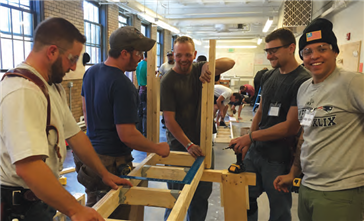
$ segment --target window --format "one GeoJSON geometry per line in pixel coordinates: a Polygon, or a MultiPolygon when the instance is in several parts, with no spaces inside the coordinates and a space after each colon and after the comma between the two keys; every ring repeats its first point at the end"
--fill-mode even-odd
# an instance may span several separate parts
{"type": "Polygon", "coordinates": [[[102,33],[102,26],[100,23],[100,14],[99,7],[89,2],[85,1],[83,2],[84,14],[84,30],[86,38],[86,42],[85,44],[86,48],[86,52],[90,55],[90,64],[95,64],[101,62],[102,55],[101,57],[102,43],[101,39],[102,33]]]}
{"type": "Polygon", "coordinates": [[[1,17],[0,22],[0,68],[2,73],[9,69],[14,67],[18,64],[25,60],[25,59],[30,52],[33,44],[33,31],[35,27],[35,24],[38,19],[36,11],[39,11],[40,5],[38,1],[10,0],[0,0],[0,13],[1,17]]]}
{"type": "Polygon", "coordinates": [[[156,39],[157,45],[157,53],[156,51],[157,59],[157,67],[159,68],[163,62],[163,35],[161,30],[157,30],[157,41],[156,39]]]}
{"type": "Polygon", "coordinates": [[[125,15],[119,14],[118,19],[119,23],[118,23],[119,25],[118,26],[119,28],[124,26],[128,26],[130,24],[129,19],[130,18],[123,16],[125,15]]]}
{"type": "Polygon", "coordinates": [[[141,24],[141,32],[144,36],[149,37],[150,37],[149,26],[150,25],[145,24],[141,24]]]}
{"type": "Polygon", "coordinates": [[[171,46],[172,52],[174,49],[174,43],[178,36],[177,35],[173,35],[171,38],[171,46]]]}

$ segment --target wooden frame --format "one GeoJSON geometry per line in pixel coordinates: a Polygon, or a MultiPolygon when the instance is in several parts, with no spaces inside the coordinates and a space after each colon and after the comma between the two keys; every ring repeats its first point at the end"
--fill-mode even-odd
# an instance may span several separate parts
{"type": "MultiPolygon", "coordinates": [[[[213,101],[213,93],[215,62],[215,54],[216,40],[210,40],[210,45],[209,68],[212,74],[212,82],[203,84],[202,99],[201,122],[201,147],[205,156],[204,162],[200,164],[194,177],[190,184],[185,184],[181,191],[177,190],[146,188],[147,182],[135,179],[129,179],[134,186],[130,188],[122,187],[116,190],[111,190],[97,203],[92,207],[106,219],[120,204],[126,204],[136,206],[133,210],[138,212],[131,212],[129,220],[143,220],[143,206],[154,206],[167,208],[171,208],[172,210],[168,218],[169,221],[175,221],[184,220],[185,215],[198,185],[199,181],[218,182],[222,185],[222,198],[225,216],[225,220],[247,220],[247,214],[243,212],[249,207],[248,202],[247,185],[255,185],[255,174],[249,173],[234,174],[230,173],[226,170],[215,170],[209,169],[211,166],[212,145],[213,101]]],[[[191,167],[195,160],[186,152],[177,152],[171,151],[170,155],[165,159],[155,154],[150,154],[127,175],[132,176],[140,176],[173,180],[181,180],[185,176],[187,168],[191,167]],[[161,166],[164,164],[177,166],[179,167],[161,166]]],[[[155,53],[156,47],[154,46],[152,50],[148,52],[148,58],[147,119],[148,127],[147,134],[148,138],[154,142],[159,142],[159,80],[155,75],[155,53]]]]}

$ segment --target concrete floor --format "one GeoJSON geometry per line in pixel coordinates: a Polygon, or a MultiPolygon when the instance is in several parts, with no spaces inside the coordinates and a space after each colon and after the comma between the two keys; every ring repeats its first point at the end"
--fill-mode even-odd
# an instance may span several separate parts
{"type": "MultiPolygon", "coordinates": [[[[224,220],[224,211],[220,204],[221,201],[220,196],[220,187],[218,183],[213,183],[213,191],[209,199],[209,211],[206,220],[211,221],[215,220],[220,221],[224,220]]],[[[215,152],[215,169],[219,170],[228,168],[230,164],[236,161],[236,158],[232,150],[221,150],[228,145],[216,143],[213,147],[215,152]]],[[[238,123],[233,123],[232,125],[235,137],[240,135],[240,127],[250,127],[252,116],[253,118],[252,107],[247,106],[242,110],[241,117],[244,119],[238,123]]],[[[65,174],[67,178],[67,184],[65,187],[71,194],[76,193],[84,193],[84,187],[77,182],[76,173],[65,174]]],[[[269,220],[269,203],[266,195],[264,192],[258,199],[259,214],[257,219],[262,220],[269,220]]],[[[164,210],[163,208],[145,207],[145,211],[144,220],[149,221],[159,221],[163,220],[164,210]]],[[[297,212],[297,204],[298,194],[293,193],[292,218],[293,221],[298,221],[297,212]]],[[[141,162],[146,156],[146,154],[142,152],[133,150],[134,162],[141,162]]],[[[71,151],[69,151],[65,161],[64,167],[69,167],[74,166],[73,159],[71,151]]],[[[165,189],[167,188],[165,183],[153,182],[149,182],[149,187],[165,189]]],[[[160,129],[160,142],[166,141],[165,131],[161,124],[160,129]]],[[[227,117],[225,121],[229,121],[227,117]]]]}

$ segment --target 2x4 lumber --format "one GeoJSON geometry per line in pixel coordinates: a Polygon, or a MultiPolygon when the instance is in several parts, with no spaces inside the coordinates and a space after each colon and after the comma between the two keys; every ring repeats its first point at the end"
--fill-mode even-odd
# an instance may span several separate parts
{"type": "Polygon", "coordinates": [[[208,84],[207,82],[203,84],[202,92],[201,105],[201,129],[200,142],[200,146],[205,157],[205,168],[211,168],[212,146],[213,119],[213,105],[214,107],[213,101],[214,89],[215,67],[216,45],[216,40],[210,40],[209,59],[209,70],[211,73],[211,80],[208,84]]]}
{"type": "Polygon", "coordinates": [[[177,166],[184,166],[191,167],[193,164],[195,160],[189,153],[185,152],[175,151],[171,151],[169,156],[165,158],[158,156],[156,156],[156,164],[163,164],[177,166]]]}
{"type": "Polygon", "coordinates": [[[125,199],[123,203],[123,204],[134,205],[152,206],[157,207],[169,208],[173,208],[174,204],[175,204],[176,200],[171,193],[171,190],[165,189],[159,189],[143,187],[131,187],[130,190],[125,193],[125,199]]]}
{"type": "Polygon", "coordinates": [[[225,171],[222,175],[223,195],[225,220],[236,220],[247,221],[247,213],[245,212],[248,208],[247,200],[248,196],[246,190],[246,185],[255,185],[255,174],[251,173],[232,174],[227,171],[225,171]]]}
{"type": "Polygon", "coordinates": [[[143,168],[148,169],[145,172],[144,176],[149,178],[162,179],[175,180],[182,181],[186,175],[187,173],[186,169],[182,167],[178,167],[160,166],[146,166],[143,168]]]}
{"type": "MultiPolygon", "coordinates": [[[[144,219],[144,206],[142,205],[131,205],[129,216],[129,220],[138,221],[143,221],[144,219]]],[[[138,186],[143,188],[148,187],[148,181],[141,181],[138,186]]]]}
{"type": "Polygon", "coordinates": [[[64,168],[61,172],[60,170],[60,175],[63,175],[68,173],[75,172],[75,168],[73,167],[67,167],[69,168],[64,168]]]}
{"type": "Polygon", "coordinates": [[[183,221],[184,218],[186,214],[188,208],[193,197],[200,180],[203,173],[204,167],[204,162],[202,162],[191,184],[186,184],[182,190],[167,220],[170,221],[183,221]]]}
{"type": "Polygon", "coordinates": [[[156,69],[156,43],[151,50],[147,52],[147,138],[155,143],[159,142],[159,124],[160,123],[156,124],[156,117],[155,115],[157,111],[158,113],[158,123],[159,121],[159,112],[160,108],[158,104],[159,104],[159,85],[155,85],[157,84],[155,73],[156,69]]]}
{"type": "MultiPolygon", "coordinates": [[[[119,203],[119,196],[120,192],[123,187],[120,187],[116,190],[111,190],[100,200],[92,207],[103,217],[107,217],[118,207],[119,203]]],[[[155,160],[155,158],[157,155],[153,153],[153,154],[148,155],[136,168],[129,173],[129,175],[134,176],[140,176],[142,167],[147,164],[154,164],[155,160]]],[[[142,182],[140,181],[142,180],[130,180],[131,183],[135,186],[142,182]]]]}

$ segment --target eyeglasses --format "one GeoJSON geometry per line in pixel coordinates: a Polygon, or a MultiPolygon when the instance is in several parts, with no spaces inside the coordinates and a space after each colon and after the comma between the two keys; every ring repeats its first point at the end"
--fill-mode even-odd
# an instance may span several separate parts
{"type": "Polygon", "coordinates": [[[275,54],[280,48],[285,47],[287,47],[291,44],[286,44],[288,45],[284,45],[276,47],[271,48],[263,49],[264,50],[266,55],[269,55],[267,54],[271,55],[275,54]]]}
{"type": "Polygon", "coordinates": [[[136,51],[135,55],[141,57],[143,57],[144,52],[142,51],[136,51]]]}
{"type": "MultiPolygon", "coordinates": [[[[71,65],[72,65],[76,64],[79,58],[79,56],[77,55],[75,56],[70,53],[71,54],[68,54],[67,58],[69,61],[71,65]]],[[[56,45],[60,50],[65,52],[66,50],[56,45]]]]}
{"type": "Polygon", "coordinates": [[[313,53],[313,51],[317,51],[319,54],[323,54],[329,50],[332,50],[332,45],[330,44],[323,44],[313,49],[311,48],[304,48],[304,49],[300,51],[300,55],[303,57],[308,57],[312,55],[313,53]]]}

